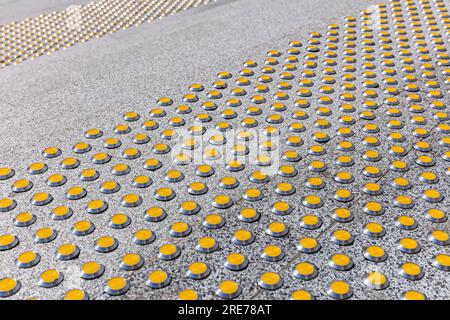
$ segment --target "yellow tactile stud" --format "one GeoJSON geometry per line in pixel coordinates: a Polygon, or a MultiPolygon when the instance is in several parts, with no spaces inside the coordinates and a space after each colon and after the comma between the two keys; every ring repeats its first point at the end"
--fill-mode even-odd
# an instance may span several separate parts
{"type": "Polygon", "coordinates": [[[153,222],[158,222],[162,220],[167,216],[166,212],[163,208],[159,207],[152,207],[146,210],[144,216],[146,220],[153,222]]]}
{"type": "Polygon", "coordinates": [[[426,216],[426,217],[429,221],[437,223],[441,223],[447,221],[447,216],[445,212],[439,209],[435,208],[431,208],[425,212],[426,216]]]}
{"type": "Polygon", "coordinates": [[[169,188],[161,188],[155,191],[155,197],[157,200],[164,201],[169,201],[175,197],[175,191],[169,188]]]}
{"type": "Polygon", "coordinates": [[[164,270],[158,269],[154,271],[153,271],[148,275],[148,279],[146,283],[147,285],[148,286],[154,289],[159,289],[165,287],[170,284],[171,278],[164,270]]]}
{"type": "Polygon", "coordinates": [[[0,297],[4,298],[7,297],[12,296],[18,292],[21,288],[21,282],[13,278],[5,277],[7,278],[4,278],[0,279],[0,297]]]}
{"type": "Polygon", "coordinates": [[[300,262],[294,266],[292,271],[294,276],[302,280],[311,280],[315,278],[318,274],[318,272],[317,267],[313,264],[309,262],[300,262]]]}
{"type": "Polygon", "coordinates": [[[17,193],[29,191],[32,188],[33,184],[31,181],[24,179],[18,179],[20,180],[16,180],[12,185],[12,191],[17,193]]]}
{"type": "Polygon", "coordinates": [[[417,264],[412,262],[404,262],[406,263],[401,264],[398,271],[401,276],[409,280],[420,280],[424,275],[424,274],[421,267],[417,264]]]}
{"type": "Polygon", "coordinates": [[[298,250],[299,250],[306,253],[314,253],[320,250],[321,246],[320,245],[317,241],[316,239],[309,237],[304,237],[306,238],[302,238],[298,241],[297,246],[298,250]]]}
{"type": "Polygon", "coordinates": [[[53,158],[57,157],[61,154],[61,150],[59,148],[55,147],[47,147],[49,148],[45,148],[42,152],[42,155],[46,158],[53,158]]]}
{"type": "Polygon", "coordinates": [[[383,237],[386,233],[385,229],[384,228],[381,224],[374,222],[369,222],[364,226],[363,233],[373,238],[378,238],[383,237]]]}
{"type": "Polygon", "coordinates": [[[323,206],[323,202],[322,202],[321,198],[315,195],[307,195],[309,196],[304,196],[302,200],[302,204],[306,207],[314,209],[319,208],[323,206]]]}
{"type": "Polygon", "coordinates": [[[110,252],[114,250],[118,247],[119,243],[118,242],[114,237],[110,236],[102,236],[96,240],[96,243],[95,250],[102,253],[106,253],[110,252]]]}
{"type": "Polygon", "coordinates": [[[403,300],[427,300],[427,297],[422,293],[418,291],[412,290],[407,291],[403,292],[402,297],[403,300]]]}
{"type": "Polygon", "coordinates": [[[387,278],[383,273],[375,271],[373,271],[368,273],[366,278],[365,278],[364,282],[369,288],[377,290],[382,290],[388,287],[389,283],[388,279],[387,278]]]}
{"type": "Polygon", "coordinates": [[[38,229],[35,233],[35,237],[34,239],[36,243],[45,243],[53,241],[56,237],[57,237],[58,233],[57,231],[53,229],[48,227],[38,229]]]}
{"type": "Polygon", "coordinates": [[[378,246],[375,246],[373,245],[366,248],[363,254],[365,258],[371,261],[376,262],[381,262],[386,260],[387,259],[387,255],[384,249],[378,246]]]}
{"type": "Polygon", "coordinates": [[[268,272],[264,272],[259,278],[258,284],[261,288],[269,290],[276,290],[283,286],[283,280],[278,273],[269,271],[268,272]]]}
{"type": "Polygon", "coordinates": [[[95,226],[88,220],[80,220],[75,223],[72,228],[72,233],[78,236],[84,236],[89,234],[93,232],[95,228],[95,226]]]}
{"type": "Polygon", "coordinates": [[[180,249],[175,245],[173,244],[168,243],[163,245],[159,248],[159,252],[158,257],[163,260],[172,260],[177,258],[181,253],[180,249]]]}
{"type": "Polygon", "coordinates": [[[79,256],[80,251],[79,247],[72,243],[68,243],[62,245],[58,247],[57,251],[57,255],[56,255],[59,260],[70,260],[75,258],[79,256]]]}
{"type": "Polygon", "coordinates": [[[46,205],[52,201],[53,199],[53,198],[49,193],[43,192],[37,192],[39,193],[35,193],[31,198],[31,203],[34,205],[38,206],[42,206],[46,205]]]}
{"type": "Polygon", "coordinates": [[[89,201],[86,207],[86,211],[91,214],[98,214],[103,212],[107,210],[108,208],[108,204],[104,201],[99,199],[96,199],[89,201]]]}
{"type": "Polygon", "coordinates": [[[346,282],[342,280],[333,280],[329,285],[328,291],[327,292],[332,298],[339,299],[347,299],[351,297],[353,293],[352,289],[347,282],[346,282]]]}
{"type": "Polygon", "coordinates": [[[14,170],[8,167],[0,167],[0,180],[6,180],[14,176],[15,172],[14,170]]]}
{"type": "Polygon", "coordinates": [[[64,277],[64,275],[60,272],[54,269],[48,269],[41,273],[39,283],[40,286],[45,288],[49,288],[57,286],[63,281],[64,277]]]}
{"type": "Polygon", "coordinates": [[[298,291],[294,291],[291,295],[291,300],[314,300],[314,296],[309,292],[305,290],[296,290],[298,291]]]}
{"type": "Polygon", "coordinates": [[[339,229],[331,233],[331,241],[339,245],[349,245],[353,243],[354,239],[354,238],[350,232],[346,230],[342,229],[339,229]]]}
{"type": "Polygon", "coordinates": [[[71,289],[67,291],[64,296],[64,300],[89,300],[89,296],[86,292],[81,289],[71,289]]]}
{"type": "Polygon", "coordinates": [[[282,222],[274,221],[269,224],[266,229],[266,233],[274,237],[281,237],[286,235],[289,231],[288,227],[283,223],[282,222]]]}
{"type": "Polygon", "coordinates": [[[0,199],[0,212],[6,212],[11,210],[15,208],[17,204],[16,201],[10,198],[2,198],[4,199],[0,199]]]}
{"type": "Polygon", "coordinates": [[[79,186],[75,186],[69,188],[66,193],[66,197],[71,200],[77,200],[83,198],[85,195],[86,197],[87,192],[83,187],[79,186]]]}
{"type": "Polygon", "coordinates": [[[224,209],[231,207],[233,205],[233,201],[229,196],[225,195],[221,194],[223,195],[218,195],[213,199],[212,204],[215,208],[224,209]]]}
{"type": "Polygon", "coordinates": [[[181,203],[178,209],[179,212],[186,215],[190,215],[197,214],[200,210],[201,209],[199,205],[194,201],[186,201],[182,203],[181,203]]]}
{"type": "Polygon", "coordinates": [[[226,268],[234,271],[239,271],[245,269],[248,265],[249,263],[247,259],[244,254],[238,253],[232,253],[227,256],[226,260],[225,265],[226,268]]]}
{"type": "Polygon", "coordinates": [[[144,264],[144,260],[142,256],[136,253],[129,253],[125,255],[122,258],[120,266],[123,269],[127,271],[132,271],[140,269],[144,264]]]}
{"type": "Polygon", "coordinates": [[[111,156],[109,154],[102,152],[100,152],[95,154],[91,157],[91,161],[95,164],[104,164],[110,161],[111,160],[111,156]]]}
{"type": "Polygon", "coordinates": [[[107,280],[104,290],[108,295],[115,296],[125,294],[129,289],[130,288],[130,284],[128,280],[122,277],[118,276],[119,277],[114,277],[107,280]]]}
{"type": "Polygon", "coordinates": [[[247,245],[251,244],[255,239],[255,238],[251,232],[247,230],[243,229],[240,229],[235,232],[232,239],[232,242],[238,245],[244,246],[247,245]]]}
{"type": "Polygon", "coordinates": [[[435,244],[443,246],[448,245],[450,242],[450,238],[449,234],[445,231],[441,230],[434,230],[429,233],[429,235],[428,239],[435,244]]]}
{"type": "Polygon", "coordinates": [[[186,272],[186,276],[192,279],[199,280],[203,279],[207,277],[208,277],[211,272],[210,268],[209,267],[206,263],[202,262],[192,262],[188,267],[188,271],[186,272]]]}
{"type": "Polygon", "coordinates": [[[88,261],[81,266],[81,271],[80,276],[81,278],[89,280],[98,278],[104,274],[105,269],[104,265],[101,264],[95,261],[88,261]]]}
{"type": "Polygon", "coordinates": [[[179,292],[178,297],[179,300],[197,300],[201,299],[201,295],[194,290],[192,289],[186,289],[179,292]]]}
{"type": "Polygon", "coordinates": [[[238,297],[242,292],[242,290],[240,286],[237,282],[230,280],[223,280],[218,286],[216,291],[216,295],[224,299],[233,299],[238,297]]]}

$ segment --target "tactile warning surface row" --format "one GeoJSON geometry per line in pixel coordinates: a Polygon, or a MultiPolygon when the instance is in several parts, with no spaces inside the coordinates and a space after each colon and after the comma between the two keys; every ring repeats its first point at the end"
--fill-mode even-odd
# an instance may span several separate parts
{"type": "Polygon", "coordinates": [[[93,38],[97,38],[147,22],[169,15],[173,15],[180,11],[203,4],[208,4],[211,0],[145,0],[141,1],[109,0],[103,0],[96,2],[91,2],[85,5],[73,5],[64,10],[40,15],[34,18],[30,18],[20,21],[16,21],[0,26],[0,68],[10,65],[14,65],[28,59],[34,59],[42,55],[50,54],[61,49],[65,49],[77,44],[83,43],[93,38]]]}
{"type": "Polygon", "coordinates": [[[450,265],[447,211],[449,174],[448,77],[450,73],[448,50],[450,19],[445,1],[422,1],[382,3],[362,12],[359,18],[347,16],[342,24],[329,25],[326,31],[311,33],[302,41],[294,40],[285,48],[269,48],[265,58],[246,61],[241,70],[220,72],[211,84],[191,84],[184,97],[161,98],[146,111],[126,113],[113,129],[89,129],[69,151],[52,146],[42,151],[42,162],[1,169],[3,190],[12,190],[1,199],[2,252],[1,295],[16,298],[36,297],[71,298],[106,298],[119,295],[123,298],[350,298],[446,298],[449,294],[447,279],[450,265]]]}

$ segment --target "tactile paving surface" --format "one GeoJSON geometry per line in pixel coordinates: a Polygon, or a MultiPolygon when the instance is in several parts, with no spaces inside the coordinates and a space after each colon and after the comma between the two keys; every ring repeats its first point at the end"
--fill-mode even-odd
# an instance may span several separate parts
{"type": "Polygon", "coordinates": [[[47,14],[42,14],[34,18],[30,18],[20,21],[16,21],[0,26],[0,68],[10,65],[15,65],[27,59],[33,59],[63,49],[109,34],[161,18],[168,15],[172,15],[182,10],[211,2],[211,0],[145,0],[141,1],[109,0],[102,0],[97,2],[93,1],[85,5],[72,5],[65,10],[57,11],[47,14]]]}
{"type": "Polygon", "coordinates": [[[42,162],[0,169],[4,194],[0,202],[2,266],[0,285],[0,296],[13,298],[100,299],[112,298],[181,299],[203,298],[318,299],[441,299],[449,297],[448,274],[450,267],[448,208],[450,169],[450,129],[448,111],[450,18],[446,1],[393,1],[368,8],[357,17],[347,16],[341,23],[329,25],[326,32],[312,31],[306,39],[294,39],[283,48],[267,48],[267,58],[244,61],[241,70],[226,70],[210,78],[212,83],[192,84],[184,96],[159,98],[146,113],[131,110],[120,118],[114,128],[86,128],[85,136],[74,142],[72,151],[50,146],[42,151],[42,162]]]}

